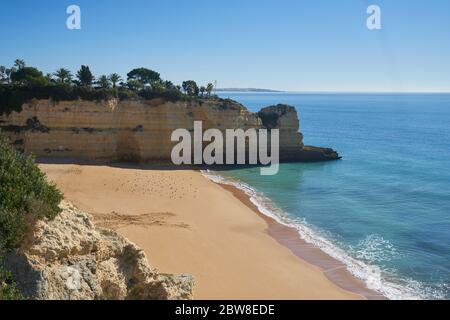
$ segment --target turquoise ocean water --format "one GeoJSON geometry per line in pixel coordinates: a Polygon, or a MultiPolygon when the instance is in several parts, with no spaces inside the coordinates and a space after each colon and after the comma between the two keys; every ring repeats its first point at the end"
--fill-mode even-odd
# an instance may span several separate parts
{"type": "Polygon", "coordinates": [[[333,147],[343,156],[343,160],[325,163],[305,164],[283,164],[277,176],[260,176],[257,168],[221,172],[220,175],[246,189],[252,195],[253,199],[267,214],[275,216],[278,220],[296,227],[301,237],[308,241],[316,244],[331,255],[347,264],[352,273],[365,280],[369,287],[376,290],[393,299],[417,298],[422,299],[450,299],[450,95],[438,94],[313,94],[276,93],[221,93],[221,97],[229,97],[243,103],[250,111],[257,111],[262,107],[279,103],[294,105],[299,113],[306,145],[333,147]]]}

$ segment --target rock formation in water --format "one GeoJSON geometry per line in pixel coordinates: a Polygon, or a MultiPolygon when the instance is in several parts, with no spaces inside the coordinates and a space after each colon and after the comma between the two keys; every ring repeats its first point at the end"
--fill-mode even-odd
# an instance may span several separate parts
{"type": "Polygon", "coordinates": [[[135,245],[113,231],[95,227],[90,216],[73,207],[70,203],[64,201],[61,205],[62,213],[52,221],[38,221],[33,233],[29,236],[21,249],[6,256],[4,263],[6,269],[12,272],[21,292],[26,298],[44,300],[77,300],[110,299],[118,300],[129,299],[137,300],[144,299],[192,299],[194,281],[190,275],[175,275],[161,274],[155,269],[149,267],[146,256],[143,251],[135,245]]]}
{"type": "Polygon", "coordinates": [[[203,129],[216,128],[224,132],[227,129],[242,129],[257,128],[280,129],[280,160],[284,162],[333,160],[339,158],[338,154],[332,149],[303,146],[303,136],[299,131],[299,120],[295,108],[284,105],[271,106],[263,109],[258,113],[251,113],[242,105],[232,100],[214,99],[192,101],[166,102],[157,99],[149,101],[139,100],[112,100],[101,102],[79,101],[63,101],[55,103],[50,100],[34,100],[24,105],[21,112],[0,116],[0,129],[7,133],[16,147],[28,153],[33,153],[40,157],[103,161],[170,162],[171,150],[176,143],[171,141],[172,131],[179,128],[193,130],[194,121],[203,121],[203,129]]]}

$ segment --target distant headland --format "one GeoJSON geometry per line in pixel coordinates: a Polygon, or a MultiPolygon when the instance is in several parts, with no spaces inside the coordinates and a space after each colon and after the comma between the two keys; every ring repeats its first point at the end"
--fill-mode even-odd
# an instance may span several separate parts
{"type": "Polygon", "coordinates": [[[281,93],[286,91],[275,90],[271,89],[253,88],[218,88],[214,91],[221,92],[252,92],[271,93],[281,93]]]}

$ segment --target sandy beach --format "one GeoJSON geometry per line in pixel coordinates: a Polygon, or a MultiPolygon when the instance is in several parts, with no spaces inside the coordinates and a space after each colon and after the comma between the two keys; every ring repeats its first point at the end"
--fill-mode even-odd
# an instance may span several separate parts
{"type": "MultiPolygon", "coordinates": [[[[217,184],[202,176],[200,172],[192,170],[155,170],[143,167],[107,166],[63,164],[40,164],[40,168],[47,174],[48,179],[56,183],[67,199],[83,210],[93,215],[98,225],[117,230],[121,234],[141,247],[146,253],[150,264],[165,273],[191,273],[196,281],[194,299],[363,299],[364,291],[353,293],[349,291],[354,286],[349,276],[340,276],[343,283],[350,283],[347,287],[338,285],[324,271],[327,264],[315,266],[286,243],[274,236],[277,226],[268,219],[259,214],[234,190],[217,184]]],[[[292,235],[288,230],[282,229],[277,232],[286,233],[287,242],[292,235]]],[[[306,257],[311,251],[304,245],[306,257]]]]}

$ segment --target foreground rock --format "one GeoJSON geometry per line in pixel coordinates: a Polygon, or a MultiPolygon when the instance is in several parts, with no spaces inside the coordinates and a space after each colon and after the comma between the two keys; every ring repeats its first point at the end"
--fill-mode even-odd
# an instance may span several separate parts
{"type": "Polygon", "coordinates": [[[149,267],[146,256],[142,250],[135,245],[113,231],[96,228],[91,221],[91,217],[75,208],[69,202],[62,202],[61,207],[64,211],[53,221],[49,222],[39,221],[34,232],[22,249],[6,258],[5,267],[12,272],[23,295],[31,299],[73,300],[110,299],[192,299],[193,279],[190,275],[175,275],[161,274],[155,269],[149,267]]]}

